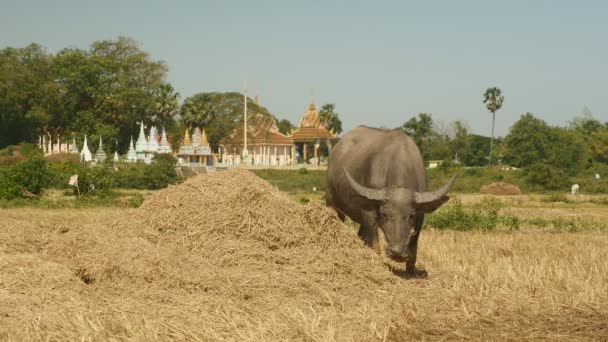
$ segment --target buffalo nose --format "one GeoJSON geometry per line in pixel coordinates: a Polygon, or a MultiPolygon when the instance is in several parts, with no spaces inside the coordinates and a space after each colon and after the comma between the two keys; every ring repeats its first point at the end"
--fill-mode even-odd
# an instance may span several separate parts
{"type": "Polygon", "coordinates": [[[395,260],[400,261],[404,260],[407,256],[405,252],[405,246],[399,245],[393,245],[388,247],[386,252],[390,258],[395,260]]]}

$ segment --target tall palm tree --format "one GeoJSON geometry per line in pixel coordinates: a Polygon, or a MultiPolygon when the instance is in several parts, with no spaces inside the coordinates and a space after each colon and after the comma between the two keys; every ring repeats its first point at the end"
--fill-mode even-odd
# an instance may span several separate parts
{"type": "Polygon", "coordinates": [[[502,96],[501,91],[498,87],[492,87],[488,88],[484,94],[484,98],[483,103],[486,104],[487,109],[492,113],[492,127],[491,140],[489,160],[489,165],[491,165],[492,159],[492,154],[494,134],[495,118],[495,112],[499,110],[502,106],[504,100],[504,96],[502,96]]]}

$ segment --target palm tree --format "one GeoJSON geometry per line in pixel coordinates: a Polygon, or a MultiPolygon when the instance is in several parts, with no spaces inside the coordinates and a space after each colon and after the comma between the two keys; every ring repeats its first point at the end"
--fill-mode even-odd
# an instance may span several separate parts
{"type": "Polygon", "coordinates": [[[497,87],[491,87],[493,88],[488,88],[484,94],[484,98],[483,103],[486,104],[487,109],[492,113],[492,129],[490,150],[489,161],[489,165],[491,165],[492,159],[492,154],[494,134],[495,116],[495,112],[501,108],[505,97],[501,95],[501,90],[497,87]]]}
{"type": "Polygon", "coordinates": [[[330,131],[337,135],[342,132],[342,123],[338,116],[338,115],[335,111],[335,104],[326,104],[321,107],[319,114],[319,123],[321,123],[330,131]]]}
{"type": "Polygon", "coordinates": [[[168,123],[172,121],[178,112],[179,106],[178,102],[180,94],[174,90],[170,83],[162,83],[154,90],[155,100],[154,110],[155,112],[155,119],[154,117],[155,124],[166,127],[168,123]]]}

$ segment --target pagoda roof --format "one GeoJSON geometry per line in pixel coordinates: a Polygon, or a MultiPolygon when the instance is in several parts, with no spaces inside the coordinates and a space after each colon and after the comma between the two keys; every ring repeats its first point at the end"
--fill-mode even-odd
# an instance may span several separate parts
{"type": "Polygon", "coordinates": [[[311,101],[307,111],[303,115],[298,128],[294,130],[291,136],[294,142],[307,141],[313,141],[317,139],[335,139],[336,135],[328,130],[321,121],[315,106],[311,101]]]}
{"type": "MultiPolygon", "coordinates": [[[[252,117],[251,123],[248,123],[247,132],[248,145],[289,145],[293,143],[291,137],[281,133],[278,129],[274,117],[257,114],[252,117]]],[[[227,137],[221,139],[220,143],[221,145],[242,144],[244,139],[243,136],[244,122],[241,121],[235,130],[227,137]]]]}

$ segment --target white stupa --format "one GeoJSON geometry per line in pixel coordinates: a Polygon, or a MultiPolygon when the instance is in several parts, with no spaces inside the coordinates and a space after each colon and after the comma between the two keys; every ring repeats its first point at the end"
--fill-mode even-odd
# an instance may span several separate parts
{"type": "Polygon", "coordinates": [[[83,161],[88,162],[92,161],[92,155],[88,147],[87,138],[87,137],[85,134],[84,142],[82,150],[80,154],[81,156],[81,160],[85,160],[83,161]]]}
{"type": "Polygon", "coordinates": [[[166,131],[166,130],[167,129],[163,128],[161,140],[159,150],[158,152],[161,153],[172,153],[172,150],[167,138],[166,131]]]}
{"type": "Polygon", "coordinates": [[[133,143],[133,139],[131,136],[129,148],[127,155],[127,161],[130,162],[136,162],[137,160],[137,154],[133,143]]]}
{"type": "Polygon", "coordinates": [[[72,143],[69,147],[69,153],[75,154],[79,154],[79,152],[76,143],[75,138],[73,138],[73,142],[72,143]]]}
{"type": "Polygon", "coordinates": [[[144,129],[143,121],[142,120],[140,127],[140,132],[138,138],[136,142],[135,149],[137,157],[137,160],[145,160],[145,153],[148,143],[145,136],[144,129]]]}
{"type": "Polygon", "coordinates": [[[153,125],[150,129],[150,135],[149,135],[147,147],[145,153],[145,162],[147,163],[151,163],[154,156],[159,151],[159,147],[157,135],[157,130],[153,125]]]}
{"type": "Polygon", "coordinates": [[[114,153],[113,161],[116,162],[120,161],[119,160],[119,156],[116,150],[114,153]]]}
{"type": "Polygon", "coordinates": [[[158,130],[153,125],[150,129],[150,134],[148,140],[148,144],[146,150],[147,152],[152,153],[157,153],[159,149],[158,138],[158,130]]]}
{"type": "Polygon", "coordinates": [[[100,135],[100,140],[98,148],[95,154],[95,160],[96,162],[101,163],[105,160],[107,156],[104,150],[103,149],[102,138],[100,135]]]}

